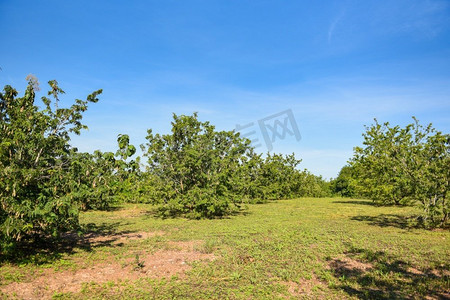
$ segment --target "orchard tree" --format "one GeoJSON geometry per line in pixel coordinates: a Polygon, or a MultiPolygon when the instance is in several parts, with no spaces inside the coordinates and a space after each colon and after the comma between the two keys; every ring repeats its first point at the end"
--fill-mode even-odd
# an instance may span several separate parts
{"type": "Polygon", "coordinates": [[[191,116],[173,114],[172,130],[171,134],[162,135],[158,134],[153,134],[152,130],[148,130],[147,143],[142,146],[144,154],[148,159],[148,171],[150,175],[159,178],[161,186],[154,201],[163,204],[163,210],[167,215],[182,214],[192,218],[210,217],[227,215],[238,208],[243,198],[234,193],[235,175],[245,159],[245,155],[250,149],[248,140],[240,138],[238,133],[231,131],[216,131],[214,126],[207,122],[202,122],[198,120],[196,112],[191,116]]]}
{"type": "Polygon", "coordinates": [[[321,197],[329,195],[329,188],[324,180],[320,177],[312,174],[306,170],[300,170],[298,167],[301,161],[295,157],[294,153],[287,155],[266,153],[265,158],[258,156],[248,162],[251,170],[250,174],[254,174],[247,184],[252,187],[252,197],[256,200],[269,200],[288,199],[298,197],[321,197]]]}
{"type": "Polygon", "coordinates": [[[115,153],[111,152],[103,152],[96,150],[93,154],[85,153],[74,153],[72,156],[72,163],[67,175],[70,179],[73,185],[73,195],[79,204],[82,210],[93,209],[108,209],[113,203],[128,202],[138,202],[144,193],[143,191],[142,173],[140,169],[140,158],[129,160],[136,153],[136,148],[130,144],[129,136],[124,134],[120,134],[117,140],[119,149],[115,153]]]}
{"type": "Polygon", "coordinates": [[[239,134],[232,131],[216,131],[214,126],[207,122],[200,122],[195,112],[192,116],[178,116],[174,114],[171,134],[163,135],[155,134],[149,129],[147,138],[148,142],[141,147],[148,160],[148,168],[146,174],[152,181],[155,187],[152,194],[153,202],[162,204],[162,210],[165,215],[175,215],[180,214],[195,218],[221,216],[228,214],[239,208],[242,203],[251,203],[305,196],[324,196],[329,194],[326,182],[321,178],[297,169],[300,160],[296,159],[294,154],[289,155],[273,154],[268,153],[263,159],[262,154],[256,154],[248,139],[241,138],[239,134]]]}
{"type": "Polygon", "coordinates": [[[364,139],[364,147],[356,147],[354,155],[351,161],[351,165],[354,170],[354,178],[357,183],[357,188],[360,193],[382,204],[405,204],[418,201],[424,209],[424,222],[429,226],[443,225],[448,221],[450,208],[448,201],[450,186],[450,135],[440,132],[433,128],[431,124],[424,126],[420,125],[417,119],[413,118],[414,122],[403,128],[399,126],[390,127],[389,123],[379,124],[376,120],[374,125],[366,127],[366,131],[363,135],[364,139]]]}
{"type": "Polygon", "coordinates": [[[358,180],[358,192],[368,197],[381,204],[392,204],[399,205],[408,203],[413,195],[413,189],[408,172],[413,171],[408,167],[414,154],[410,152],[420,146],[420,141],[414,145],[414,139],[412,135],[412,123],[403,129],[400,126],[390,127],[388,122],[380,125],[375,119],[375,124],[369,127],[366,127],[366,131],[363,135],[364,139],[363,143],[365,147],[355,147],[354,154],[351,164],[355,171],[355,176],[358,180]]]}
{"type": "Polygon", "coordinates": [[[414,175],[416,187],[415,192],[416,197],[420,202],[424,209],[424,221],[431,226],[444,225],[449,222],[450,206],[450,134],[444,134],[433,130],[433,135],[428,136],[425,144],[422,150],[422,154],[419,161],[421,168],[416,170],[414,175]]]}
{"type": "Polygon", "coordinates": [[[34,235],[50,234],[56,235],[64,230],[76,228],[78,224],[78,204],[74,197],[73,191],[75,182],[68,177],[68,171],[72,168],[73,158],[76,151],[69,143],[71,134],[78,134],[88,126],[81,124],[83,114],[87,109],[89,103],[94,103],[98,101],[97,97],[103,90],[98,90],[88,96],[86,100],[77,99],[73,105],[68,108],[59,108],[59,96],[64,93],[55,80],[49,81],[50,89],[47,97],[42,97],[43,109],[39,109],[35,102],[35,92],[38,88],[38,83],[35,77],[30,75],[24,97],[18,97],[18,92],[7,84],[0,95],[0,237],[5,242],[13,242],[34,235]]]}
{"type": "Polygon", "coordinates": [[[103,152],[96,150],[93,154],[87,153],[80,153],[76,152],[71,155],[71,162],[70,166],[66,171],[66,179],[71,185],[71,196],[73,201],[76,202],[81,210],[96,209],[106,209],[113,203],[114,194],[117,180],[115,174],[116,160],[112,152],[103,152]]]}
{"type": "MultiPolygon", "coordinates": [[[[120,134],[117,140],[119,149],[116,151],[115,158],[116,156],[114,167],[113,180],[115,184],[115,187],[112,192],[117,199],[118,202],[147,202],[142,199],[149,190],[146,186],[148,183],[148,177],[144,176],[141,170],[140,158],[139,156],[133,159],[130,159],[136,154],[136,149],[134,145],[130,144],[129,136],[125,134],[120,134]]],[[[150,184],[149,188],[151,191],[152,186],[150,184]]]]}
{"type": "Polygon", "coordinates": [[[297,174],[299,178],[297,181],[298,188],[294,191],[296,191],[295,197],[327,197],[331,196],[331,192],[330,185],[329,181],[324,180],[321,176],[317,176],[308,171],[305,169],[297,174]]]}
{"type": "Polygon", "coordinates": [[[343,197],[355,197],[356,195],[354,180],[354,176],[355,178],[353,167],[346,165],[340,171],[337,178],[333,179],[330,184],[331,188],[333,194],[343,197]]]}
{"type": "Polygon", "coordinates": [[[263,189],[263,197],[266,199],[283,199],[295,197],[297,184],[301,184],[296,167],[300,164],[301,160],[297,160],[294,154],[284,156],[281,154],[273,154],[267,153],[266,158],[260,166],[259,183],[263,189]]]}

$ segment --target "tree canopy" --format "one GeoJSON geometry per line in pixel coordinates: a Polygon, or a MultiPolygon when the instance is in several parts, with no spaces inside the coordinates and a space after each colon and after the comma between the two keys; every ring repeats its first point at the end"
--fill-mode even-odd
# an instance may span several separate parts
{"type": "Polygon", "coordinates": [[[450,135],[438,131],[429,124],[425,126],[421,125],[417,119],[413,118],[414,122],[402,128],[398,126],[391,126],[388,122],[381,124],[375,120],[375,124],[368,127],[363,135],[364,139],[363,147],[356,147],[350,164],[354,171],[353,176],[357,183],[357,188],[360,193],[382,204],[389,204],[402,205],[413,203],[418,201],[424,209],[424,221],[430,225],[438,223],[443,224],[448,221],[448,215],[450,209],[448,199],[450,191],[450,135]]]}
{"type": "Polygon", "coordinates": [[[18,97],[18,92],[10,86],[6,86],[0,96],[0,175],[2,179],[0,183],[0,233],[5,240],[19,240],[24,237],[39,234],[50,234],[55,235],[64,230],[77,228],[78,222],[78,205],[75,194],[76,181],[73,177],[67,176],[74,167],[77,149],[70,146],[70,134],[80,134],[81,130],[86,129],[86,125],[82,124],[82,115],[87,109],[89,103],[96,103],[102,90],[98,90],[87,96],[86,100],[77,99],[73,105],[68,108],[59,108],[59,96],[64,93],[55,80],[48,82],[50,89],[46,96],[42,97],[43,109],[39,109],[35,102],[35,92],[38,88],[37,80],[33,77],[29,77],[24,97],[18,97]]]}

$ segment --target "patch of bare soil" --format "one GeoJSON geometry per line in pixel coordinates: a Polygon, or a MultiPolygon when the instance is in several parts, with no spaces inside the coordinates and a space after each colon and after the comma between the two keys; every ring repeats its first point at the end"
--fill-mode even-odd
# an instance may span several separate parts
{"type": "Polygon", "coordinates": [[[306,279],[304,278],[297,282],[290,281],[286,282],[287,281],[280,282],[280,283],[288,288],[288,291],[290,295],[297,298],[309,296],[312,296],[314,287],[318,286],[322,286],[323,284],[317,277],[313,275],[310,279],[306,279]]]}
{"type": "Polygon", "coordinates": [[[447,276],[445,277],[450,277],[450,270],[446,269],[433,269],[429,272],[433,275],[437,277],[442,277],[447,276]]]}
{"type": "MultiPolygon", "coordinates": [[[[61,271],[57,272],[52,269],[47,269],[41,275],[27,282],[12,283],[8,285],[0,287],[0,290],[7,295],[11,296],[15,295],[20,298],[25,299],[50,299],[55,292],[64,293],[72,292],[76,293],[81,290],[83,283],[93,282],[100,284],[108,282],[133,281],[145,277],[158,278],[169,277],[173,275],[182,275],[191,268],[190,263],[197,261],[210,261],[214,259],[214,255],[201,253],[194,250],[199,241],[191,241],[189,242],[172,242],[174,249],[166,250],[161,250],[154,253],[140,253],[138,257],[130,259],[123,263],[116,262],[112,259],[108,262],[97,263],[88,268],[74,271],[61,271]]],[[[122,238],[140,238],[134,235],[122,238]]]]}
{"type": "Polygon", "coordinates": [[[328,265],[330,269],[331,267],[337,274],[342,275],[346,275],[358,273],[358,274],[366,272],[372,269],[373,265],[369,263],[365,263],[351,258],[346,256],[341,256],[330,261],[328,265]]]}
{"type": "Polygon", "coordinates": [[[408,269],[406,271],[409,273],[416,275],[424,275],[424,273],[418,269],[413,267],[408,267],[408,269]]]}

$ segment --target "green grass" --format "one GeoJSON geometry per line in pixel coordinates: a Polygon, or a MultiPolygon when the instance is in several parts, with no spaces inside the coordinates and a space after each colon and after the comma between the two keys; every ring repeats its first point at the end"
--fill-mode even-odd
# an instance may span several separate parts
{"type": "Polygon", "coordinates": [[[91,245],[70,244],[56,250],[40,249],[26,256],[2,264],[0,268],[0,290],[14,282],[28,282],[47,269],[53,272],[75,271],[84,268],[89,268],[103,261],[116,261],[124,265],[142,254],[171,249],[170,241],[202,241],[194,246],[194,251],[213,255],[217,258],[211,262],[192,262],[192,269],[183,275],[166,278],[149,278],[145,276],[133,281],[86,282],[78,292],[55,291],[52,297],[58,299],[133,298],[178,299],[182,298],[217,299],[284,299],[288,298],[325,299],[395,299],[414,298],[421,299],[427,296],[437,299],[449,296],[450,284],[450,233],[447,229],[431,231],[414,227],[414,222],[409,216],[419,213],[414,207],[376,207],[370,201],[335,198],[306,199],[284,200],[258,205],[250,205],[247,212],[227,218],[211,220],[161,219],[154,216],[152,206],[128,204],[111,211],[92,211],[81,214],[81,222],[101,234],[144,232],[163,232],[164,234],[118,243],[108,241],[91,245]]]}

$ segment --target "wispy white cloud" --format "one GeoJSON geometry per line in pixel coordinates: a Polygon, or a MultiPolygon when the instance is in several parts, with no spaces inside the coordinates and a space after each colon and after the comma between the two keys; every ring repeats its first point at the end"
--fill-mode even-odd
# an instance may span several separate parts
{"type": "Polygon", "coordinates": [[[332,38],[338,24],[339,23],[340,23],[344,16],[346,11],[344,9],[342,12],[333,19],[328,29],[328,42],[329,44],[332,40],[332,38]]]}

